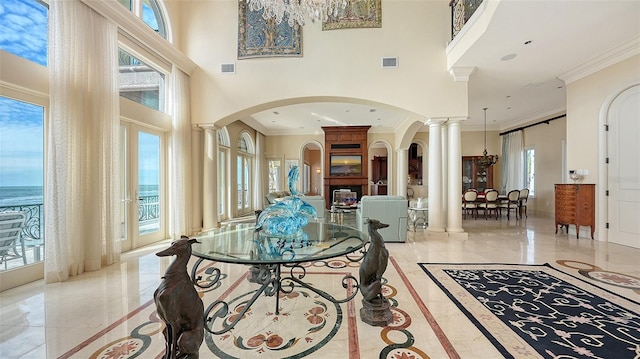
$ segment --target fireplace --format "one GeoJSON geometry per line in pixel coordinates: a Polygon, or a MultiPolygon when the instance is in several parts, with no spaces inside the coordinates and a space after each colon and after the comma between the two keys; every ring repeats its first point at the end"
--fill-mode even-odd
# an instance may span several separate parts
{"type": "Polygon", "coordinates": [[[330,208],[333,200],[333,191],[337,189],[347,189],[356,193],[358,201],[364,195],[368,195],[368,157],[367,132],[371,126],[336,126],[334,127],[322,127],[325,133],[325,153],[324,158],[325,168],[324,187],[325,199],[327,208],[330,208]]]}
{"type": "Polygon", "coordinates": [[[362,196],[362,186],[358,185],[332,185],[328,187],[330,191],[328,195],[331,196],[330,201],[334,201],[333,196],[334,191],[344,189],[348,190],[352,192],[354,192],[358,195],[356,195],[357,201],[361,201],[360,200],[362,196]]]}

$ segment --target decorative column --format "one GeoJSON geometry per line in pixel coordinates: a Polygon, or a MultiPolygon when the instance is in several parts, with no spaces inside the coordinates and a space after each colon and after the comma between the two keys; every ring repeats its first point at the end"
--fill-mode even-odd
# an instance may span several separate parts
{"type": "Polygon", "coordinates": [[[218,148],[216,126],[201,126],[205,129],[204,138],[203,175],[203,230],[211,229],[218,226],[217,197],[217,178],[216,174],[217,164],[217,146],[218,148]]]}
{"type": "Polygon", "coordinates": [[[441,173],[442,169],[441,128],[443,120],[431,119],[426,122],[429,127],[429,156],[428,187],[429,208],[428,215],[428,232],[444,232],[443,218],[442,213],[443,209],[442,198],[442,177],[441,173]]]}
{"type": "Polygon", "coordinates": [[[408,163],[408,149],[398,149],[396,158],[397,164],[397,175],[398,181],[396,194],[405,197],[407,196],[407,185],[408,163]]]}
{"type": "Polygon", "coordinates": [[[447,228],[448,218],[448,214],[447,210],[448,206],[448,187],[449,179],[448,166],[449,162],[448,141],[448,127],[446,122],[441,129],[442,167],[441,175],[442,181],[441,193],[442,195],[442,215],[443,217],[442,222],[444,227],[447,228]]]}
{"type": "Polygon", "coordinates": [[[461,202],[462,184],[461,180],[462,176],[461,143],[461,124],[459,119],[448,120],[448,152],[449,156],[448,167],[448,176],[450,180],[448,187],[448,213],[447,232],[457,233],[464,232],[462,225],[462,213],[461,202]]]}

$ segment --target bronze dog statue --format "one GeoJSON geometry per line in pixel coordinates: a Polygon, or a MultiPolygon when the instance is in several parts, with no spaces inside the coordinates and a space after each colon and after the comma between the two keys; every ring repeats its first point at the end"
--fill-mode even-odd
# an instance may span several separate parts
{"type": "Polygon", "coordinates": [[[163,332],[166,342],[166,348],[164,359],[192,358],[197,359],[199,355],[199,350],[204,338],[204,309],[203,304],[186,270],[186,266],[191,256],[191,243],[200,243],[195,239],[190,239],[184,235],[179,240],[172,242],[170,247],[155,254],[159,257],[176,255],[176,259],[168,267],[159,286],[154,293],[154,298],[158,315],[166,324],[163,332]]]}
{"type": "Polygon", "coordinates": [[[368,219],[366,223],[368,224],[368,231],[370,238],[370,245],[364,257],[359,270],[360,284],[360,290],[363,297],[366,302],[374,302],[377,298],[381,302],[384,298],[381,292],[382,282],[382,276],[387,267],[389,254],[385,246],[383,238],[376,230],[390,226],[375,219],[368,219]]]}

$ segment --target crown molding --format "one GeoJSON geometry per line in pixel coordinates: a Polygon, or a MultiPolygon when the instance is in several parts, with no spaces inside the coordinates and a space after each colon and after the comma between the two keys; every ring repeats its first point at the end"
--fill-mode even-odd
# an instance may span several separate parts
{"type": "Polygon", "coordinates": [[[569,84],[615,64],[640,53],[640,36],[636,36],[636,37],[612,48],[604,53],[589,60],[573,69],[557,77],[562,80],[567,84],[569,84]]]}

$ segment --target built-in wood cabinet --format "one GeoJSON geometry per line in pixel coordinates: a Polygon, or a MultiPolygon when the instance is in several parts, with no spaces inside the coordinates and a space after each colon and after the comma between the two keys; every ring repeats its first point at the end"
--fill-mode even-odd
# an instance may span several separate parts
{"type": "Polygon", "coordinates": [[[579,238],[579,230],[580,226],[590,226],[592,239],[594,238],[595,224],[595,184],[555,184],[555,216],[556,234],[558,230],[558,226],[563,226],[567,227],[573,223],[576,227],[576,238],[579,238]]]}
{"type": "Polygon", "coordinates": [[[369,190],[368,169],[369,163],[368,158],[367,132],[371,126],[335,126],[333,127],[322,127],[325,134],[325,154],[324,159],[325,167],[324,188],[326,208],[330,208],[333,194],[335,190],[342,190],[347,189],[356,193],[358,201],[363,195],[367,195],[369,190]]]}
{"type": "Polygon", "coordinates": [[[493,166],[486,168],[480,168],[476,163],[476,159],[481,158],[481,156],[462,156],[462,188],[463,192],[469,189],[476,189],[480,192],[483,192],[487,189],[493,188],[493,166]]]}
{"type": "Polygon", "coordinates": [[[375,182],[382,181],[387,182],[387,157],[378,156],[374,156],[371,162],[371,166],[372,166],[371,170],[372,174],[371,180],[375,182]]]}

